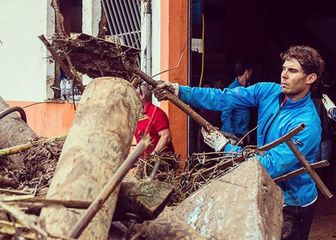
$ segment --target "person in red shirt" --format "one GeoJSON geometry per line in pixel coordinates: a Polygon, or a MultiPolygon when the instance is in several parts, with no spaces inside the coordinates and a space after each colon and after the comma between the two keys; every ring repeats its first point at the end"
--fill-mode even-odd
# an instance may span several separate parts
{"type": "Polygon", "coordinates": [[[138,121],[137,127],[135,131],[135,136],[137,144],[145,134],[149,133],[151,139],[151,143],[149,147],[145,151],[145,155],[149,155],[158,154],[162,152],[175,152],[171,140],[171,133],[169,127],[169,121],[167,116],[165,112],[158,107],[152,104],[152,94],[150,90],[150,86],[143,82],[138,86],[137,90],[141,99],[143,108],[138,121]]]}

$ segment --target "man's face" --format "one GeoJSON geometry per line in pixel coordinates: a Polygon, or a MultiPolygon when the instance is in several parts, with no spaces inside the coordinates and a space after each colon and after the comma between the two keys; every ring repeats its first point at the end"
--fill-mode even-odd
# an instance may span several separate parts
{"type": "Polygon", "coordinates": [[[147,83],[145,82],[143,82],[139,84],[136,90],[137,91],[139,95],[141,100],[148,100],[150,98],[151,94],[151,92],[147,83]]]}
{"type": "Polygon", "coordinates": [[[316,79],[316,74],[306,74],[304,73],[300,64],[297,60],[292,58],[293,59],[289,59],[284,62],[283,67],[281,74],[281,82],[282,92],[292,99],[293,100],[297,100],[302,98],[309,92],[310,86],[316,79]]]}

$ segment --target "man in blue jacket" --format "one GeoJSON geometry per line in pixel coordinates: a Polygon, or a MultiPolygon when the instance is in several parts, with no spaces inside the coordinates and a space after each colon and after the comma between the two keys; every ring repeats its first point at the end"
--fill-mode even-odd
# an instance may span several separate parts
{"type": "MultiPolygon", "coordinates": [[[[241,138],[248,132],[249,128],[249,123],[250,115],[249,108],[233,108],[228,106],[222,109],[221,118],[222,125],[221,130],[224,132],[230,133],[240,138],[241,138]]],[[[247,62],[241,61],[237,61],[235,65],[235,72],[237,77],[235,79],[228,87],[228,88],[232,89],[236,87],[246,87],[248,82],[252,75],[252,65],[247,62]]]]}
{"type": "MultiPolygon", "coordinates": [[[[311,85],[320,78],[324,68],[324,61],[316,50],[307,46],[293,46],[280,55],[282,60],[281,84],[271,83],[258,83],[247,88],[241,87],[223,90],[207,88],[194,88],[186,86],[180,86],[175,83],[166,83],[160,84],[154,93],[159,100],[165,99],[167,89],[175,93],[183,101],[195,107],[219,111],[228,106],[236,108],[258,107],[258,118],[257,141],[258,146],[262,146],[271,142],[286,134],[302,123],[306,125],[305,129],[300,132],[291,139],[296,145],[300,151],[310,163],[314,162],[321,141],[321,126],[319,117],[310,96],[311,85]]],[[[284,217],[283,239],[308,239],[310,228],[312,222],[317,194],[316,185],[307,172],[279,184],[285,200],[284,217]]],[[[255,156],[273,179],[277,177],[302,167],[286,143],[283,143],[261,154],[255,156]]],[[[203,130],[205,142],[217,151],[223,150],[227,152],[231,151],[235,152],[242,151],[241,147],[230,144],[228,140],[218,132],[207,132],[203,130]]]]}

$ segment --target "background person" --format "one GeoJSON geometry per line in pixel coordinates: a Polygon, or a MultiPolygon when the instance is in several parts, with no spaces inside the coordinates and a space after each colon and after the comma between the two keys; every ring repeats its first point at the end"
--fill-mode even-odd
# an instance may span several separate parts
{"type": "MultiPolygon", "coordinates": [[[[249,108],[244,107],[240,108],[234,108],[231,106],[226,106],[223,110],[221,114],[221,120],[222,124],[221,131],[229,133],[241,138],[249,131],[249,123],[250,115],[249,108]]],[[[235,71],[236,77],[234,81],[227,87],[231,89],[237,87],[246,87],[251,77],[253,72],[251,64],[246,62],[241,61],[237,61],[235,65],[235,71]]]]}
{"type": "Polygon", "coordinates": [[[145,151],[145,155],[151,155],[156,153],[165,152],[175,152],[171,140],[172,140],[171,133],[169,127],[169,121],[167,116],[165,112],[158,107],[152,104],[152,98],[151,87],[143,81],[137,88],[142,104],[143,109],[140,115],[135,133],[136,142],[138,143],[145,134],[149,133],[151,139],[151,143],[149,147],[145,151]]]}

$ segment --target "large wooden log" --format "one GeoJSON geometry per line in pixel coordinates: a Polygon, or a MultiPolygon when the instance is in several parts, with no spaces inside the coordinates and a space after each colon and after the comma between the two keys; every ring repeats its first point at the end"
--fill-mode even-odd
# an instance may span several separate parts
{"type": "MultiPolygon", "coordinates": [[[[174,219],[167,218],[162,214],[152,223],[148,229],[148,233],[150,239],[154,239],[153,230],[156,235],[159,229],[164,230],[161,234],[161,236],[166,236],[165,231],[174,232],[180,232],[180,228],[176,228],[176,219],[189,225],[205,239],[280,239],[281,234],[283,197],[280,189],[274,182],[257,160],[250,160],[243,163],[235,170],[212,182],[195,193],[186,199],[174,209],[174,219]]],[[[168,239],[170,238],[160,237],[160,239],[168,239]]]]}
{"type": "MultiPolygon", "coordinates": [[[[59,161],[51,184],[47,196],[49,199],[93,201],[126,157],[130,149],[132,139],[140,110],[140,102],[137,93],[130,83],[121,79],[109,77],[96,78],[87,86],[77,110],[73,125],[64,144],[61,156],[59,161]]],[[[61,209],[49,208],[43,208],[41,212],[41,219],[45,222],[46,230],[52,234],[60,236],[68,235],[70,231],[80,218],[84,211],[80,210],[75,212],[71,209],[59,208],[61,209]]],[[[119,191],[118,187],[82,234],[79,239],[107,239],[108,233],[119,191]]]]}
{"type": "MultiPolygon", "coordinates": [[[[22,120],[20,116],[16,111],[7,115],[0,119],[0,149],[6,148],[26,143],[37,137],[37,134],[22,120]]],[[[5,101],[4,99],[0,97],[0,112],[4,111],[10,107],[5,101]]],[[[18,163],[20,162],[21,158],[21,154],[17,154],[9,156],[10,159],[18,163]]]]}

